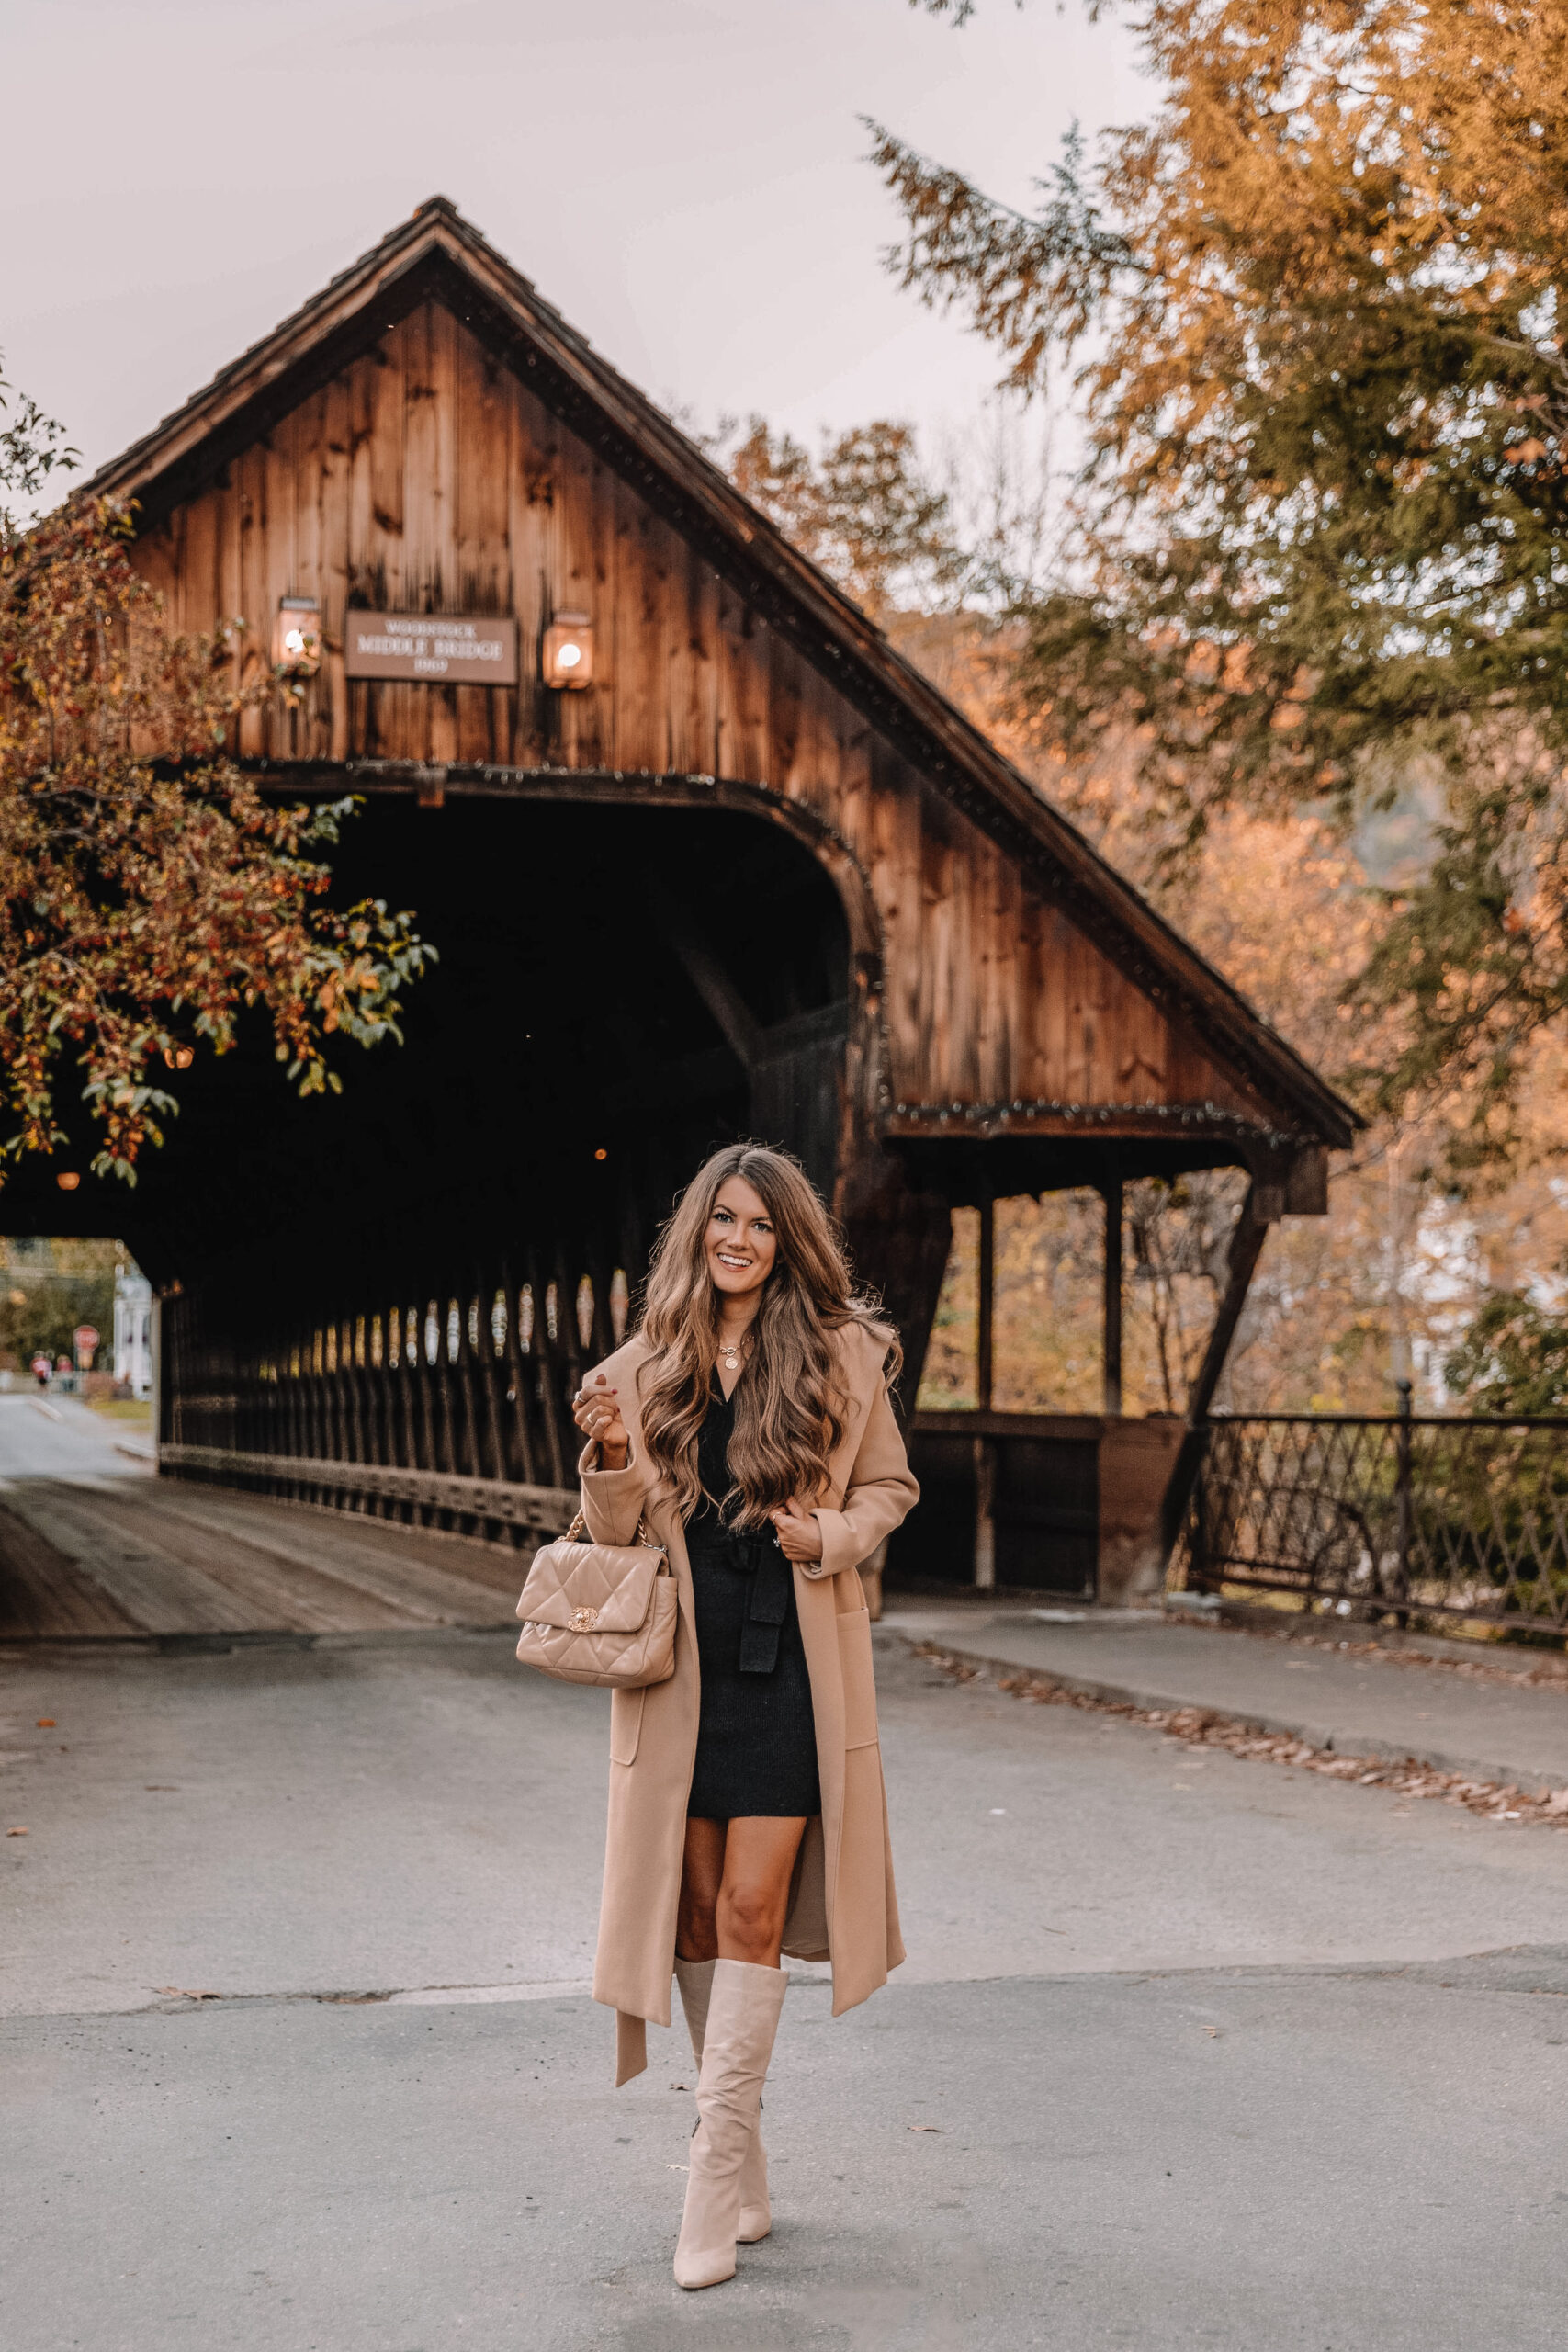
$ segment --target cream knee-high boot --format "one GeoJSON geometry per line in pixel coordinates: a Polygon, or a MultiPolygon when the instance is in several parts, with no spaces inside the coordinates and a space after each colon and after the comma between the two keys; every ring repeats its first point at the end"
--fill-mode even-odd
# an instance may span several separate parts
{"type": "MultiPolygon", "coordinates": [[[[771,2211],[767,2162],[759,2125],[752,2134],[741,2169],[739,2217],[737,2242],[750,2245],[762,2240],[771,2233],[771,2211]]],[[[690,1962],[676,1956],[674,1970],[695,2059],[700,2069],[716,1962],[690,1962]]]]}
{"type": "Polygon", "coordinates": [[[787,1981],[785,1971],[722,1959],[715,1962],[698,2083],[699,2126],[692,2141],[684,2212],[674,2264],[675,2282],[685,2289],[705,2288],[733,2277],[740,2209],[740,2175],[748,2146],[756,2130],[761,2090],[770,2063],[787,1981]]]}

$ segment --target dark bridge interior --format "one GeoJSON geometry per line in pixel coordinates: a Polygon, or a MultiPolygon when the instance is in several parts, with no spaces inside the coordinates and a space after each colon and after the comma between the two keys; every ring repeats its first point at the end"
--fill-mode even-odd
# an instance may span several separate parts
{"type": "Polygon", "coordinates": [[[334,862],[340,900],[373,893],[412,910],[441,960],[408,995],[404,1046],[336,1050],[343,1095],[299,1102],[273,1060],[264,1023],[253,1023],[241,1050],[220,1060],[199,1047],[195,1067],[170,1081],[182,1108],[133,1191],[85,1175],[73,1196],[57,1191],[58,1167],[87,1168],[93,1138],[83,1117],[70,1155],[15,1178],[5,1204],[13,1230],[120,1230],[156,1283],[224,1284],[226,1319],[271,1329],[283,1305],[318,1316],[357,1306],[389,1280],[427,1279],[525,1240],[594,1232],[634,1265],[702,1150],[761,1124],[778,1129],[830,1181],[837,1109],[831,1091],[801,1087],[786,1101],[767,1085],[767,1045],[815,1064],[842,1044],[847,983],[846,923],[831,880],[802,847],[762,820],[726,811],[647,810],[466,798],[429,811],[402,797],[375,801],[348,825],[334,862]],[[744,1056],[762,1062],[762,1102],[744,1056]]]}
{"type": "Polygon", "coordinates": [[[334,865],[341,900],[372,893],[412,910],[441,960],[408,997],[405,1045],[338,1051],[343,1095],[299,1102],[275,1063],[261,1023],[229,1057],[204,1052],[174,1081],[182,1110],[132,1191],[91,1177],[89,1122],[80,1119],[69,1152],[12,1179],[5,1208],[11,1231],[118,1231],[163,1290],[164,1441],[349,1459],[556,1486],[571,1442],[558,1408],[577,1363],[612,1346],[659,1223],[704,1153],[747,1132],[790,1144],[825,1186],[832,1183],[849,984],[848,926],[833,881],[802,844],[761,819],[728,810],[655,809],[472,797],[423,809],[408,796],[376,797],[346,829],[334,865]],[[57,1188],[62,1166],[83,1171],[74,1193],[57,1188]]]}

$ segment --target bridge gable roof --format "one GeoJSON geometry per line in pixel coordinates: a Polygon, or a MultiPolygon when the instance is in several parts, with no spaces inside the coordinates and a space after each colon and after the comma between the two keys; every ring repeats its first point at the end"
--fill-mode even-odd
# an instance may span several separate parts
{"type": "Polygon", "coordinates": [[[440,301],[654,508],[962,811],[996,841],[1149,998],[1196,1031],[1212,1052],[1279,1106],[1288,1125],[1316,1140],[1345,1147],[1359,1122],[1350,1108],[1211,965],[1140,896],[821,571],[800,553],[657,406],[623,378],[445,198],[435,197],[222,371],[204,389],[92,478],[88,491],[138,501],[143,528],[158,523],[220,477],[224,467],[425,300],[440,301]]]}

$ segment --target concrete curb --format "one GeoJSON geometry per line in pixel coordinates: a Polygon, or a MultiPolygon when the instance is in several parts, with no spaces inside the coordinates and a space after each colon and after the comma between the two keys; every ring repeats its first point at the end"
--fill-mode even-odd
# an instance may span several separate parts
{"type": "Polygon", "coordinates": [[[1367,1757],[1374,1761],[1397,1764],[1413,1762],[1473,1781],[1514,1788],[1529,1795],[1551,1793],[1557,1783],[1543,1777],[1538,1767],[1523,1767],[1500,1760],[1454,1754],[1432,1746],[1417,1749],[1368,1734],[1350,1736],[1296,1717],[1215,1707],[1179,1693],[1140,1689],[999,1659],[956,1645],[936,1634],[916,1635],[887,1628],[914,1654],[924,1643],[994,1680],[1021,1677],[1089,1700],[1151,1712],[1193,1709],[1214,1721],[1275,1736],[1289,1736],[1329,1753],[1367,1757]]]}

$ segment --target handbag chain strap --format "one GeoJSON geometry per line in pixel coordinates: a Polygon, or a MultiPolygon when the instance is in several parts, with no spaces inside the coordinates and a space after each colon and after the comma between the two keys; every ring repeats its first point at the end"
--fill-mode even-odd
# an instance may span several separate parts
{"type": "MultiPolygon", "coordinates": [[[[654,1541],[648,1528],[645,1515],[640,1513],[633,1542],[633,1545],[641,1544],[650,1549],[662,1553],[665,1547],[654,1541]]],[[[571,1542],[586,1532],[585,1513],[579,1508],[567,1532],[564,1541],[571,1542]]]]}

